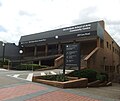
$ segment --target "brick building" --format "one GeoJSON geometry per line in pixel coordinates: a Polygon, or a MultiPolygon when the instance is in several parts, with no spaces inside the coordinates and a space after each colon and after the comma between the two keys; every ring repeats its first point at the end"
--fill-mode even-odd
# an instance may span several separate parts
{"type": "Polygon", "coordinates": [[[31,62],[43,65],[46,65],[58,67],[62,65],[63,65],[63,57],[64,45],[66,44],[75,43],[79,43],[81,48],[80,47],[81,57],[81,68],[94,68],[98,70],[99,71],[105,71],[111,73],[119,73],[120,71],[120,48],[119,46],[107,32],[105,29],[105,26],[104,21],[96,21],[98,22],[87,23],[79,25],[73,26],[68,27],[54,30],[38,33],[33,34],[24,36],[22,36],[19,42],[21,49],[23,52],[22,56],[24,61],[29,62],[31,62]]]}

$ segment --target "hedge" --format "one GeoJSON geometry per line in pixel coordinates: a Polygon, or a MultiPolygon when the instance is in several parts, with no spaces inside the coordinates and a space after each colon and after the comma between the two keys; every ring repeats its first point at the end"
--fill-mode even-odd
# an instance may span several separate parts
{"type": "Polygon", "coordinates": [[[5,59],[3,64],[3,60],[0,60],[0,67],[2,67],[2,65],[8,65],[9,60],[7,59],[5,59]]]}
{"type": "Polygon", "coordinates": [[[35,64],[21,64],[15,67],[17,68],[14,69],[19,70],[34,70],[44,68],[48,67],[46,66],[35,64]]]}
{"type": "Polygon", "coordinates": [[[65,76],[62,74],[58,74],[60,75],[51,75],[41,76],[40,79],[50,80],[53,81],[58,81],[62,82],[70,80],[65,76]]]}
{"type": "Polygon", "coordinates": [[[92,69],[91,69],[87,68],[89,69],[84,69],[79,71],[77,70],[74,71],[68,74],[68,76],[75,77],[77,77],[88,78],[88,82],[91,82],[96,80],[100,80],[101,82],[108,81],[108,75],[105,73],[98,73],[96,70],[92,69]]]}
{"type": "Polygon", "coordinates": [[[102,81],[100,82],[108,81],[108,74],[104,73],[98,73],[96,77],[96,79],[102,81]]]}

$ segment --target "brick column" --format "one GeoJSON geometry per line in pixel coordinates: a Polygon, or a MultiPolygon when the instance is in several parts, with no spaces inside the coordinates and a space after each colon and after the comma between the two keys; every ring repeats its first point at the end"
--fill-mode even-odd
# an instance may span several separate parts
{"type": "Polygon", "coordinates": [[[97,41],[97,47],[100,47],[100,38],[98,36],[97,41]]]}
{"type": "Polygon", "coordinates": [[[61,52],[61,45],[62,44],[58,43],[58,54],[62,53],[61,52]]]}
{"type": "Polygon", "coordinates": [[[41,65],[41,61],[39,59],[39,65],[41,65]]]}
{"type": "Polygon", "coordinates": [[[46,44],[45,47],[45,56],[47,56],[48,52],[48,44],[46,44]]]}
{"type": "Polygon", "coordinates": [[[34,56],[37,56],[37,46],[35,44],[34,51],[34,56]]]}

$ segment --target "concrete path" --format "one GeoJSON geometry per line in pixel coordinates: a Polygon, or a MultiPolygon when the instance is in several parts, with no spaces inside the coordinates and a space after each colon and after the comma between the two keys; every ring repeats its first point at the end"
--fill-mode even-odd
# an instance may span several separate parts
{"type": "MultiPolygon", "coordinates": [[[[68,89],[63,89],[50,86],[38,83],[31,82],[30,80],[33,74],[37,75],[37,72],[36,72],[32,74],[31,72],[19,71],[8,71],[6,72],[0,72],[0,101],[120,101],[120,84],[113,84],[113,86],[109,87],[90,88],[86,88],[68,89]],[[28,76],[30,77],[26,76],[28,80],[18,79],[19,76],[24,77],[25,74],[30,75],[28,76]],[[7,75],[12,75],[15,77],[5,76],[7,75]],[[19,74],[24,74],[22,75],[17,75],[19,74]]],[[[58,73],[58,71],[54,71],[51,73],[58,73]]],[[[45,71],[45,73],[48,72],[50,71],[45,71]]]]}
{"type": "MultiPolygon", "coordinates": [[[[52,70],[40,71],[36,71],[31,73],[30,71],[30,73],[26,73],[22,74],[22,73],[17,74],[13,73],[14,74],[9,74],[6,76],[12,77],[18,79],[27,80],[28,81],[32,81],[32,77],[35,75],[43,76],[48,75],[53,75],[62,74],[63,73],[62,69],[54,69],[52,70]]],[[[74,70],[66,70],[65,74],[66,73],[67,74],[73,71],[74,70]]]]}
{"type": "Polygon", "coordinates": [[[0,101],[4,101],[2,100],[7,101],[100,101],[100,100],[95,98],[81,95],[72,93],[64,90],[62,89],[57,88],[44,85],[34,83],[28,82],[30,83],[26,83],[19,85],[18,85],[7,87],[0,89],[0,101]]]}
{"type": "MultiPolygon", "coordinates": [[[[27,83],[23,83],[18,85],[12,85],[8,87],[6,87],[0,88],[0,101],[120,101],[120,99],[118,98],[114,99],[116,98],[111,98],[110,95],[106,97],[102,95],[98,94],[89,93],[84,90],[89,90],[86,88],[85,87],[83,92],[83,87],[81,91],[81,89],[62,89],[58,88],[45,85],[41,84],[34,83],[30,82],[25,82],[27,83]]],[[[97,91],[94,93],[99,93],[100,88],[95,88],[99,91],[97,91]]],[[[105,94],[105,89],[103,93],[105,94]]],[[[93,89],[92,93],[94,91],[93,89]]]]}
{"type": "Polygon", "coordinates": [[[9,70],[0,68],[0,72],[3,71],[7,71],[9,70]]]}

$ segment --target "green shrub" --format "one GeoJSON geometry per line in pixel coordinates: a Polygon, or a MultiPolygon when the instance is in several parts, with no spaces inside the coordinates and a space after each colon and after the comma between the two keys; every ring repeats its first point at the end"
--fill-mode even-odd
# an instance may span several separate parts
{"type": "Polygon", "coordinates": [[[99,73],[101,74],[97,74],[96,79],[101,81],[102,82],[108,81],[108,75],[105,73],[99,73]]]}
{"type": "Polygon", "coordinates": [[[8,65],[9,60],[5,60],[4,63],[4,65],[8,65]]]}
{"type": "Polygon", "coordinates": [[[0,60],[0,67],[2,67],[2,65],[8,65],[9,60],[7,59],[5,59],[3,64],[3,60],[0,60]]]}
{"type": "Polygon", "coordinates": [[[68,74],[68,76],[77,77],[88,78],[88,82],[91,82],[96,80],[96,78],[97,72],[95,70],[91,69],[85,69],[83,70],[79,70],[81,71],[76,70],[68,74]]]}
{"type": "Polygon", "coordinates": [[[100,80],[101,82],[108,81],[108,74],[104,73],[98,73],[93,69],[85,69],[83,70],[79,70],[81,71],[76,70],[68,74],[68,76],[75,77],[77,77],[88,78],[88,82],[91,82],[96,80],[100,80]]]}
{"type": "Polygon", "coordinates": [[[109,78],[107,73],[103,73],[103,72],[99,74],[107,76],[106,77],[106,81],[108,81],[108,77],[109,78]]]}
{"type": "Polygon", "coordinates": [[[16,69],[19,70],[35,70],[43,68],[47,68],[47,66],[44,66],[36,64],[21,64],[17,66],[16,69]]]}
{"type": "Polygon", "coordinates": [[[2,60],[0,60],[0,67],[2,67],[2,60]]]}
{"type": "Polygon", "coordinates": [[[60,81],[61,82],[68,81],[68,79],[65,75],[65,78],[64,75],[60,74],[61,75],[48,75],[40,77],[40,79],[50,80],[55,81],[60,81]]]}
{"type": "Polygon", "coordinates": [[[41,65],[39,66],[42,68],[47,68],[49,66],[41,65]]]}
{"type": "Polygon", "coordinates": [[[60,82],[68,81],[68,78],[63,75],[57,75],[56,77],[56,81],[62,81],[60,82]]]}
{"type": "Polygon", "coordinates": [[[95,70],[91,69],[88,69],[84,70],[80,72],[80,76],[83,77],[88,78],[88,82],[95,81],[96,79],[97,72],[95,70]]]}
{"type": "Polygon", "coordinates": [[[74,77],[78,77],[81,76],[79,71],[77,70],[74,71],[68,74],[68,76],[74,77]]]}
{"type": "Polygon", "coordinates": [[[34,66],[35,69],[35,64],[21,64],[17,66],[16,69],[19,70],[32,70],[34,66]]]}

